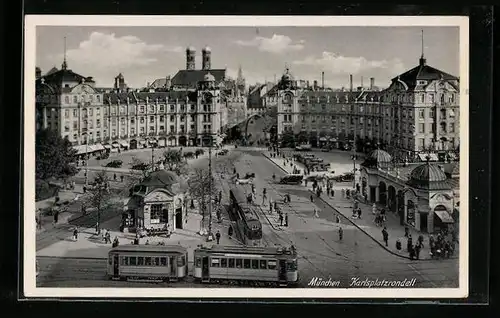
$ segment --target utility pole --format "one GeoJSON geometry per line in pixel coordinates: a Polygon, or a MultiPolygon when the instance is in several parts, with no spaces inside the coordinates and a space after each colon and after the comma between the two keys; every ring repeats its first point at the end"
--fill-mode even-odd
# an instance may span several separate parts
{"type": "Polygon", "coordinates": [[[353,179],[353,188],[356,189],[356,161],[357,157],[356,152],[356,144],[354,139],[352,148],[353,150],[352,154],[353,166],[353,174],[354,172],[353,179]]]}
{"type": "Polygon", "coordinates": [[[209,148],[209,193],[209,218],[208,235],[207,239],[208,241],[212,241],[213,240],[212,233],[212,193],[213,189],[212,178],[212,144],[213,140],[211,135],[210,137],[209,148]]]}

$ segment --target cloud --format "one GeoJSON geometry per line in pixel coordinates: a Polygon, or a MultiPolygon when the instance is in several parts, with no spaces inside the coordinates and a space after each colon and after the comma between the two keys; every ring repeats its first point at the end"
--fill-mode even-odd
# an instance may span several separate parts
{"type": "Polygon", "coordinates": [[[295,65],[299,65],[318,68],[338,74],[360,74],[372,72],[381,72],[386,73],[389,75],[398,74],[404,71],[404,66],[401,60],[397,59],[389,60],[369,60],[361,56],[359,57],[350,57],[330,52],[324,51],[320,57],[309,56],[302,60],[297,60],[292,63],[295,65]]]}
{"type": "Polygon", "coordinates": [[[149,44],[134,36],[126,36],[118,37],[113,33],[92,32],[87,40],[80,42],[78,48],[67,50],[67,60],[70,65],[77,65],[81,67],[91,67],[91,69],[124,69],[136,66],[144,66],[156,62],[162,53],[180,53],[184,50],[178,46],[171,47],[160,44],[149,44]]]}
{"type": "Polygon", "coordinates": [[[289,51],[298,51],[303,49],[305,41],[301,40],[297,42],[293,42],[293,41],[289,36],[275,34],[269,38],[257,36],[253,39],[248,41],[240,40],[234,41],[238,45],[248,47],[257,47],[259,51],[272,53],[277,54],[283,53],[289,51]]]}

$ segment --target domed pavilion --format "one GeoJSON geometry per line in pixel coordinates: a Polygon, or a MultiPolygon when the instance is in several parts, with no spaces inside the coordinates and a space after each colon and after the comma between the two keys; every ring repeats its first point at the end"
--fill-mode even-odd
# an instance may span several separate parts
{"type": "Polygon", "coordinates": [[[124,227],[128,230],[136,230],[137,228],[156,229],[168,229],[171,233],[177,228],[182,228],[183,224],[183,218],[186,207],[185,204],[185,194],[187,190],[187,182],[173,172],[164,170],[159,170],[152,173],[141,182],[130,189],[130,197],[126,203],[124,208],[126,212],[124,216],[124,227]]]}

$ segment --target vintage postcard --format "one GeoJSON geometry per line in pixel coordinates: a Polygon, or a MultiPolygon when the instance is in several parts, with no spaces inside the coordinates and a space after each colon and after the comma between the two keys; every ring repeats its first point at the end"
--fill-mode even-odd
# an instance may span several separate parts
{"type": "Polygon", "coordinates": [[[24,247],[24,294],[29,297],[294,298],[463,298],[468,296],[468,45],[469,33],[467,17],[323,16],[64,16],[38,15],[25,18],[25,78],[24,247]]]}

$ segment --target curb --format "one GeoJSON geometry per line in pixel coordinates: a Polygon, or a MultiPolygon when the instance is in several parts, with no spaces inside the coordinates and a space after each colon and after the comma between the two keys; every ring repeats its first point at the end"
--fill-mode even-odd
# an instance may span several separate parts
{"type": "MultiPolygon", "coordinates": [[[[369,237],[385,250],[395,256],[406,259],[414,261],[432,261],[435,259],[411,259],[410,257],[399,254],[391,250],[384,245],[371,235],[364,230],[354,222],[344,215],[328,202],[321,197],[319,197],[320,200],[331,208],[340,216],[345,219],[366,235],[369,237]]],[[[288,171],[287,171],[278,164],[271,159],[266,154],[262,153],[262,155],[286,173],[288,173],[288,171]]],[[[310,193],[315,194],[313,191],[308,189],[310,193]]]]}

